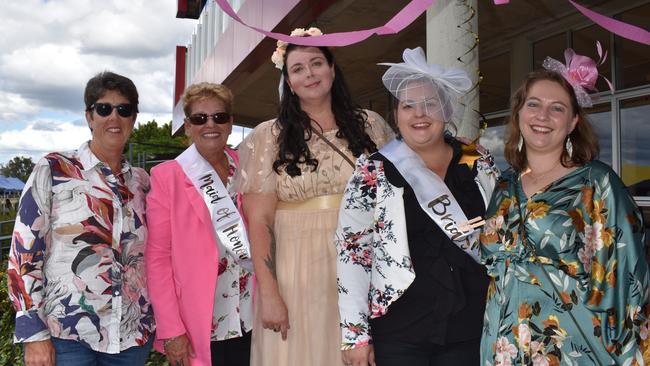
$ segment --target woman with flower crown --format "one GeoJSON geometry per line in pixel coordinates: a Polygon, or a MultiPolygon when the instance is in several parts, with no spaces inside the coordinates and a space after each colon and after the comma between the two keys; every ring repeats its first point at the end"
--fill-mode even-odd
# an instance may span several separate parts
{"type": "Polygon", "coordinates": [[[453,137],[454,125],[463,118],[462,98],[473,84],[464,71],[427,63],[423,49],[404,50],[404,62],[397,64],[381,64],[391,66],[382,77],[383,83],[395,98],[395,114],[399,137],[368,157],[357,159],[356,169],[345,190],[336,236],[343,357],[347,365],[362,366],[443,365],[472,366],[479,364],[479,348],[488,278],[478,255],[478,231],[498,175],[490,155],[485,153],[471,159],[463,153],[463,144],[453,137]]]}
{"type": "Polygon", "coordinates": [[[591,106],[591,100],[585,89],[593,90],[598,74],[595,61],[569,50],[565,51],[566,65],[548,57],[544,63],[545,70],[530,73],[512,98],[505,155],[512,168],[503,174],[488,209],[486,226],[481,236],[481,253],[491,279],[486,308],[481,348],[483,365],[641,365],[650,361],[648,286],[648,265],[644,256],[644,234],[641,213],[619,177],[605,164],[595,159],[598,152],[597,138],[587,119],[583,108],[591,106]]]}
{"type": "MultiPolygon", "coordinates": [[[[329,49],[325,47],[307,47],[279,42],[272,59],[282,71],[279,118],[261,123],[247,137],[240,147],[239,189],[243,194],[243,207],[247,220],[253,260],[258,284],[252,342],[251,365],[324,366],[341,365],[339,321],[337,304],[336,255],[333,241],[341,195],[353,168],[353,160],[362,154],[374,152],[392,137],[392,132],[383,119],[373,112],[361,109],[353,104],[342,75],[329,49]]],[[[316,28],[294,30],[292,36],[317,36],[321,34],[316,28]]]]}

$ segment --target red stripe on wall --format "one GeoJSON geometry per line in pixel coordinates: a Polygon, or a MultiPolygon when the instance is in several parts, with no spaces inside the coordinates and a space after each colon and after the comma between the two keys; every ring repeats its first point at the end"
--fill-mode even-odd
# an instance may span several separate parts
{"type": "MultiPolygon", "coordinates": [[[[176,46],[176,57],[175,76],[174,99],[174,107],[178,103],[184,91],[185,87],[186,61],[187,49],[185,46],[176,46]]],[[[179,0],[179,2],[183,0],[179,0]]]]}

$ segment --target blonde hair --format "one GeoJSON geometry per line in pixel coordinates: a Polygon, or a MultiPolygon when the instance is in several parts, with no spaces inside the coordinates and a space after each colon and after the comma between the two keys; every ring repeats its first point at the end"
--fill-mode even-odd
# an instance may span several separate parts
{"type": "Polygon", "coordinates": [[[182,96],[183,108],[185,116],[189,116],[191,113],[192,104],[202,100],[215,98],[223,104],[226,112],[231,114],[233,101],[233,95],[229,88],[221,84],[203,82],[190,85],[184,92],[182,96]]]}

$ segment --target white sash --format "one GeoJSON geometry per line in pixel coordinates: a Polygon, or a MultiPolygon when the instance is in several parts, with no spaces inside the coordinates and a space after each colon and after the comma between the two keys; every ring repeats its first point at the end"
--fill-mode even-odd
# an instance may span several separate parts
{"type": "Polygon", "coordinates": [[[478,240],[480,232],[471,228],[464,232],[459,226],[468,220],[455,198],[442,179],[426,167],[422,159],[402,141],[395,139],[378,151],[394,165],[414,191],[417,200],[423,210],[459,248],[472,257],[476,262],[480,264],[478,240]]]}
{"type": "Polygon", "coordinates": [[[194,144],[189,147],[175,159],[179,164],[202,198],[208,209],[217,240],[236,261],[242,267],[252,272],[252,263],[249,244],[243,220],[240,215],[226,188],[213,168],[199,153],[194,144]]]}

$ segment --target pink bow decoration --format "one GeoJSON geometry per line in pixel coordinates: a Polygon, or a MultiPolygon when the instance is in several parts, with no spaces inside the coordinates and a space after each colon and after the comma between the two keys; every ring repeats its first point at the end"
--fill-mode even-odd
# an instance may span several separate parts
{"type": "MultiPolygon", "coordinates": [[[[587,90],[598,92],[595,86],[599,75],[597,68],[605,62],[607,56],[607,52],[603,53],[601,44],[597,41],[596,46],[599,57],[598,63],[586,56],[576,54],[574,50],[570,48],[565,50],[565,57],[566,65],[552,58],[548,57],[545,59],[542,66],[546,69],[550,71],[558,72],[568,81],[575,91],[578,102],[582,107],[590,107],[594,104],[587,90]]],[[[614,90],[610,81],[602,75],[600,75],[605,80],[612,91],[614,90]]]]}

